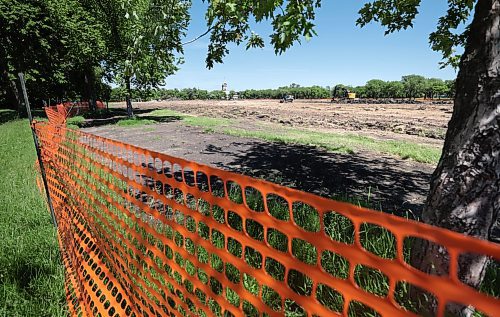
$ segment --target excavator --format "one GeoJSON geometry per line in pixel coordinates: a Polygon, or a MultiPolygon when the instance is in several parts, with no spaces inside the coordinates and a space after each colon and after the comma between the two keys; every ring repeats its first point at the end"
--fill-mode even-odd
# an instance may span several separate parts
{"type": "Polygon", "coordinates": [[[332,95],[332,99],[331,102],[335,102],[344,101],[351,102],[355,100],[356,98],[356,93],[350,91],[346,88],[344,86],[338,85],[334,88],[332,95]]]}

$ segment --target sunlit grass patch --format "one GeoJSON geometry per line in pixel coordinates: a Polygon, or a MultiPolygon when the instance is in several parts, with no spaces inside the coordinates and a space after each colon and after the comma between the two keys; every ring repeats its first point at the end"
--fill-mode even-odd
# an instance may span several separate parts
{"type": "Polygon", "coordinates": [[[125,127],[132,127],[137,126],[150,125],[156,123],[154,120],[147,119],[143,119],[139,117],[133,117],[135,118],[121,120],[119,121],[115,124],[116,126],[125,127]]]}
{"type": "Polygon", "coordinates": [[[0,125],[0,163],[2,167],[0,173],[0,316],[66,316],[66,304],[65,300],[63,267],[61,263],[55,229],[51,223],[50,216],[43,198],[36,185],[34,164],[36,156],[28,120],[16,120],[0,125]]]}

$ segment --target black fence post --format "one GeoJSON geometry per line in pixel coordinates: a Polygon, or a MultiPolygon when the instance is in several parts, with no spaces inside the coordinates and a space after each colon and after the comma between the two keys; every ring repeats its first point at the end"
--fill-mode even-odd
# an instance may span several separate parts
{"type": "Polygon", "coordinates": [[[53,225],[57,228],[57,222],[50,195],[44,166],[43,161],[41,156],[41,152],[39,144],[38,137],[36,134],[33,124],[33,120],[32,116],[25,83],[24,74],[20,73],[18,74],[20,81],[27,113],[28,115],[30,126],[32,133],[33,138],[36,151],[41,174],[45,190],[47,197],[47,201],[50,211],[52,219],[53,225]]]}

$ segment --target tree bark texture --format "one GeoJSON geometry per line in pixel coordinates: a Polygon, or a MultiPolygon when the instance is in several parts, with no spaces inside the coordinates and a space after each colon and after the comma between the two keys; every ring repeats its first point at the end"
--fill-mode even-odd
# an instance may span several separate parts
{"type": "MultiPolygon", "coordinates": [[[[471,24],[468,38],[457,79],[453,113],[448,128],[441,158],[431,180],[431,188],[422,216],[424,222],[482,239],[499,242],[500,238],[498,213],[500,209],[500,84],[500,0],[479,0],[476,5],[474,18],[471,24]]],[[[429,243],[424,240],[417,240],[413,247],[412,265],[427,273],[438,275],[448,275],[449,258],[446,251],[438,245],[429,243]]],[[[461,281],[473,287],[478,288],[483,278],[489,259],[483,256],[469,254],[460,256],[458,276],[461,281]]],[[[452,314],[465,316],[470,314],[472,310],[461,305],[451,305],[448,309],[452,314]]]]}
{"type": "Polygon", "coordinates": [[[133,117],[133,111],[131,99],[131,88],[130,77],[127,77],[126,80],[126,100],[127,110],[127,114],[129,118],[133,117]]]}

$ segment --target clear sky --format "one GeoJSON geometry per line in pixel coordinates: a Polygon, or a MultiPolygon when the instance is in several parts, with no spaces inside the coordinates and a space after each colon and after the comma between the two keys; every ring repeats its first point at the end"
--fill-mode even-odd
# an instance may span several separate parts
{"type": "MultiPolygon", "coordinates": [[[[371,79],[399,80],[402,75],[415,74],[446,79],[456,78],[455,70],[451,68],[440,69],[438,64],[441,59],[440,53],[432,51],[428,42],[428,35],[435,30],[438,18],[446,12],[447,0],[423,0],[413,28],[386,36],[382,27],[374,23],[360,29],[355,23],[358,16],[358,11],[366,1],[338,0],[323,0],[322,7],[317,10],[316,29],[318,36],[294,46],[280,56],[276,56],[269,43],[264,49],[254,49],[246,50],[244,46],[231,46],[229,55],[224,59],[224,64],[217,64],[210,71],[206,68],[205,63],[208,41],[208,35],[185,47],[185,62],[177,73],[166,80],[166,88],[184,88],[193,87],[210,90],[219,89],[225,80],[231,90],[274,88],[295,83],[305,86],[313,85],[332,86],[338,83],[360,85],[371,79]]],[[[196,0],[191,10],[192,19],[187,38],[189,40],[203,33],[207,29],[204,17],[206,6],[201,0],[196,0]]],[[[270,22],[253,25],[253,30],[267,40],[271,30],[270,22]]]]}

